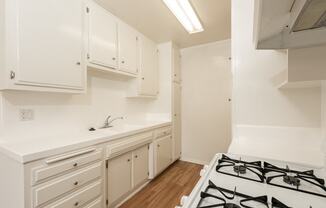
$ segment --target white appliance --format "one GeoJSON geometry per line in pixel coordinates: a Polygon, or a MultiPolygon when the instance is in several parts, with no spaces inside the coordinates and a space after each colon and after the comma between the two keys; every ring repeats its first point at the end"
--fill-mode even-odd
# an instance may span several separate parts
{"type": "Polygon", "coordinates": [[[217,154],[208,166],[205,166],[201,172],[201,178],[189,196],[182,197],[180,208],[204,208],[211,207],[234,208],[241,208],[245,207],[254,208],[322,208],[326,207],[326,193],[325,180],[322,169],[314,169],[311,167],[306,167],[296,164],[251,157],[227,154],[217,154]]]}

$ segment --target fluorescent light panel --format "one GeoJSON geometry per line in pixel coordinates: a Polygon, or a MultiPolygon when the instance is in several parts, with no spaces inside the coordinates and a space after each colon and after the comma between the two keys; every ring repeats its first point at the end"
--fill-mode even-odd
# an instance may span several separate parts
{"type": "Polygon", "coordinates": [[[163,1],[184,27],[189,33],[195,33],[204,31],[204,30],[201,23],[189,1],[190,0],[163,0],[163,1]]]}

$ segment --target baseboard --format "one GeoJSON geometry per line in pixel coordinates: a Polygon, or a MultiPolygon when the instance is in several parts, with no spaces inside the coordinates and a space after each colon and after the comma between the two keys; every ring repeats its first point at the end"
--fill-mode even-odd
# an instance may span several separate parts
{"type": "Polygon", "coordinates": [[[181,157],[180,160],[183,161],[193,163],[202,165],[206,165],[210,163],[208,162],[199,160],[191,158],[189,158],[181,157]]]}

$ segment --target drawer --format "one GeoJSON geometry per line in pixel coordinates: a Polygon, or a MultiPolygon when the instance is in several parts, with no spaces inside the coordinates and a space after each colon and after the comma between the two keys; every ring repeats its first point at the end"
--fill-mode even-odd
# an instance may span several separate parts
{"type": "Polygon", "coordinates": [[[107,157],[110,158],[114,157],[133,150],[139,147],[143,146],[152,142],[153,138],[153,133],[151,132],[147,133],[146,133],[133,136],[127,138],[122,142],[116,143],[108,146],[107,149],[107,157]]]}
{"type": "Polygon", "coordinates": [[[77,191],[70,195],[60,200],[45,207],[46,208],[66,208],[81,207],[85,205],[87,203],[89,203],[85,208],[101,208],[102,204],[101,191],[102,193],[102,184],[101,180],[100,180],[77,191]],[[95,199],[97,199],[96,200],[90,203],[89,202],[95,199]]]}
{"type": "Polygon", "coordinates": [[[102,162],[90,166],[82,169],[78,171],[73,172],[72,174],[66,175],[58,179],[50,181],[46,185],[41,185],[33,189],[34,208],[42,204],[62,195],[63,194],[78,188],[86,184],[91,181],[101,177],[102,169],[102,162]]]}
{"type": "Polygon", "coordinates": [[[102,199],[103,198],[100,198],[98,199],[86,206],[84,207],[87,208],[102,208],[102,202],[103,204],[102,199]]]}
{"type": "Polygon", "coordinates": [[[75,152],[52,158],[49,159],[45,161],[45,165],[40,167],[36,167],[36,168],[32,170],[32,184],[34,185],[40,182],[41,181],[68,171],[75,170],[82,166],[89,164],[93,162],[98,161],[102,159],[102,152],[101,150],[97,150],[93,148],[94,149],[88,149],[75,152]]]}
{"type": "Polygon", "coordinates": [[[159,138],[169,135],[172,133],[172,127],[170,126],[166,126],[168,127],[164,127],[156,130],[155,135],[156,140],[158,138],[159,138]]]}

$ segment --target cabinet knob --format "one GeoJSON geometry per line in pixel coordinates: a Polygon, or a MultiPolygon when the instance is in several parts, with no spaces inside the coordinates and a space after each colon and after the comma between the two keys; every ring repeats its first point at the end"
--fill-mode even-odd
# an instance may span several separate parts
{"type": "Polygon", "coordinates": [[[127,162],[130,162],[130,159],[128,159],[127,162]]]}
{"type": "Polygon", "coordinates": [[[81,64],[81,62],[77,62],[76,65],[80,66],[81,64]]]}
{"type": "Polygon", "coordinates": [[[113,56],[112,60],[116,60],[115,56],[114,58],[113,56]]]}
{"type": "Polygon", "coordinates": [[[146,78],[142,77],[142,81],[143,80],[146,78]]]}
{"type": "Polygon", "coordinates": [[[124,64],[125,62],[126,61],[122,61],[120,62],[124,64]]]}
{"type": "Polygon", "coordinates": [[[157,145],[158,149],[160,146],[161,145],[157,145]]]}
{"type": "Polygon", "coordinates": [[[75,183],[74,181],[74,185],[77,186],[79,184],[77,180],[75,183]]]}
{"type": "Polygon", "coordinates": [[[76,167],[78,166],[78,163],[74,163],[73,166],[76,167]]]}
{"type": "Polygon", "coordinates": [[[136,158],[138,158],[137,154],[135,157],[136,158]]]}
{"type": "Polygon", "coordinates": [[[79,204],[79,202],[75,202],[74,206],[77,207],[79,204]]]}

